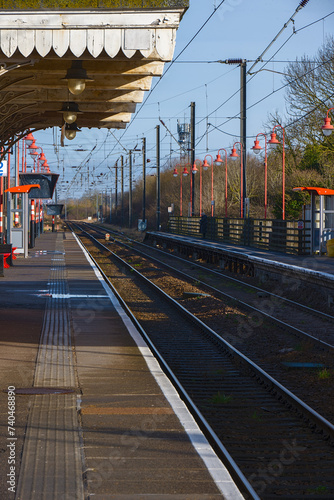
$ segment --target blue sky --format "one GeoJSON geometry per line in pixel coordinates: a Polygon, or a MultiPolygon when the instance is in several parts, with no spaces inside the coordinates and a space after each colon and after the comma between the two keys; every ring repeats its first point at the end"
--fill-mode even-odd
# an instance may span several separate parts
{"type": "MultiPolygon", "coordinates": [[[[160,117],[173,134],[177,136],[177,120],[190,123],[190,102],[196,102],[196,158],[203,158],[207,152],[214,155],[220,147],[229,148],[239,139],[239,118],[234,118],[239,112],[240,67],[212,62],[234,58],[241,58],[250,61],[255,60],[266,48],[294,13],[301,0],[226,0],[188,47],[184,49],[222,0],[190,0],[190,7],[182,19],[177,35],[174,63],[165,65],[165,74],[156,85],[157,79],[153,80],[153,89],[144,105],[138,105],[132,122],[125,131],[82,130],[72,142],[66,141],[67,146],[59,149],[56,156],[54,144],[59,142],[60,130],[35,132],[38,144],[42,146],[52,170],[56,172],[65,172],[65,179],[70,183],[76,170],[71,167],[82,165],[89,158],[90,169],[97,174],[107,173],[121,154],[141,143],[142,137],[146,137],[148,153],[147,157],[155,161],[156,124],[161,126],[161,157],[163,165],[171,157],[178,158],[177,145],[159,121],[160,117]],[[75,149],[86,149],[81,153],[75,149]]],[[[247,124],[248,148],[253,145],[253,136],[263,131],[269,113],[285,114],[285,90],[279,90],[283,83],[281,75],[272,71],[283,72],[287,61],[292,61],[305,55],[312,57],[334,30],[334,5],[332,0],[311,0],[296,15],[294,24],[290,23],[266,54],[263,60],[274,59],[264,67],[270,71],[261,71],[247,81],[247,124]]],[[[141,153],[135,161],[137,176],[141,173],[141,153]]],[[[70,193],[78,196],[82,193],[77,181],[70,193]]],[[[103,176],[99,187],[101,191],[111,179],[103,176]]],[[[253,71],[261,69],[263,64],[259,62],[253,71]]],[[[248,61],[247,70],[254,64],[248,61]]]]}

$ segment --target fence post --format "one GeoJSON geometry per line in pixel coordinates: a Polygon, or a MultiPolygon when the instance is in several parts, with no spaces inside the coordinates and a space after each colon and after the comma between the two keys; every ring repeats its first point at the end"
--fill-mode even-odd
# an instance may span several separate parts
{"type": "Polygon", "coordinates": [[[223,221],[223,241],[229,241],[230,235],[230,227],[229,220],[228,218],[224,218],[223,221]]]}
{"type": "Polygon", "coordinates": [[[286,252],[287,230],[287,224],[285,220],[272,220],[272,232],[269,239],[269,249],[272,250],[282,251],[286,252]]]}

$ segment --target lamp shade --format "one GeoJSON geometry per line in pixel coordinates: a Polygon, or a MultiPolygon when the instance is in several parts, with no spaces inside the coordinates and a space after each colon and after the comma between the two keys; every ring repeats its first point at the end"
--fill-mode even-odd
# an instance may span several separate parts
{"type": "Polygon", "coordinates": [[[203,165],[202,167],[204,171],[208,170],[209,166],[209,165],[206,159],[204,159],[203,165]]]}
{"type": "Polygon", "coordinates": [[[61,110],[59,110],[63,115],[64,121],[69,124],[70,124],[74,123],[77,119],[77,114],[82,113],[79,109],[78,104],[75,102],[66,102],[68,103],[63,103],[61,110]]]}
{"type": "Polygon", "coordinates": [[[38,145],[37,147],[34,141],[28,148],[28,151],[31,156],[39,155],[38,154],[37,150],[39,149],[38,145]]]}
{"type": "Polygon", "coordinates": [[[76,133],[81,131],[80,130],[79,128],[78,128],[76,123],[75,122],[71,124],[67,124],[66,122],[65,129],[65,136],[68,140],[72,140],[76,137],[76,133]]]}
{"type": "Polygon", "coordinates": [[[76,130],[72,129],[66,129],[65,127],[65,135],[68,140],[73,140],[76,136],[76,130]]]}
{"type": "Polygon", "coordinates": [[[272,132],[274,133],[271,133],[271,138],[268,142],[268,144],[273,145],[271,146],[275,146],[281,144],[280,141],[279,142],[276,136],[276,133],[272,132]]]}
{"type": "Polygon", "coordinates": [[[85,80],[81,79],[68,79],[68,88],[70,92],[74,95],[79,95],[85,90],[86,84],[85,80]]]}
{"type": "Polygon", "coordinates": [[[79,61],[72,61],[71,68],[68,69],[66,75],[63,79],[67,81],[69,90],[72,94],[77,95],[81,94],[85,90],[86,81],[90,81],[93,79],[88,77],[86,71],[82,66],[82,61],[78,60],[79,61]]]}
{"type": "Polygon", "coordinates": [[[231,151],[230,157],[235,160],[239,157],[239,156],[236,151],[236,148],[232,148],[232,153],[231,151]]]}
{"type": "Polygon", "coordinates": [[[49,171],[49,166],[47,162],[47,161],[46,159],[42,165],[43,169],[45,169],[48,173],[49,171]]]}
{"type": "Polygon", "coordinates": [[[259,154],[259,153],[262,149],[259,143],[259,140],[255,140],[254,142],[254,146],[252,148],[253,152],[257,154],[259,154]]]}
{"type": "Polygon", "coordinates": [[[28,146],[31,146],[35,141],[35,140],[32,133],[30,133],[25,137],[25,141],[28,146]]]}
{"type": "Polygon", "coordinates": [[[322,127],[323,134],[326,136],[332,135],[331,134],[334,128],[332,124],[331,126],[331,121],[330,117],[326,117],[324,120],[325,123],[324,124],[322,127]]]}

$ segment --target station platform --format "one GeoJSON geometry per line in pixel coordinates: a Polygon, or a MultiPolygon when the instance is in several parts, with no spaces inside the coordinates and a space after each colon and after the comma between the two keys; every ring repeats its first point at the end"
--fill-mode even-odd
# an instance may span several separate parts
{"type": "Polygon", "coordinates": [[[163,240],[180,243],[189,243],[196,247],[206,248],[210,250],[237,256],[241,258],[247,258],[254,262],[263,263],[267,263],[274,266],[284,268],[299,269],[301,272],[326,274],[334,280],[334,259],[325,255],[304,255],[302,256],[267,250],[262,250],[257,248],[240,245],[230,244],[223,242],[215,241],[198,237],[194,237],[161,232],[150,231],[146,233],[146,239],[150,239],[159,238],[163,240]]]}
{"type": "Polygon", "coordinates": [[[147,231],[143,242],[170,251],[176,255],[190,259],[204,261],[214,265],[218,268],[234,275],[243,275],[257,279],[258,284],[267,284],[276,293],[280,295],[283,289],[293,299],[296,293],[303,295],[304,299],[310,303],[312,307],[322,307],[331,314],[334,306],[334,259],[326,255],[309,255],[301,256],[237,245],[191,236],[179,235],[165,232],[147,231]]]}
{"type": "Polygon", "coordinates": [[[194,500],[243,499],[224,466],[217,457],[136,329],[121,307],[117,299],[89,260],[71,232],[41,234],[26,260],[20,256],[0,280],[0,320],[1,376],[0,498],[5,499],[28,500],[194,500]]]}

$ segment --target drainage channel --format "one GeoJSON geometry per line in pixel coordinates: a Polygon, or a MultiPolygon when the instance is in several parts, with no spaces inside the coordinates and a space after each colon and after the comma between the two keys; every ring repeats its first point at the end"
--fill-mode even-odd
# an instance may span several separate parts
{"type": "Polygon", "coordinates": [[[53,258],[49,281],[49,296],[46,303],[44,318],[36,364],[33,388],[16,389],[16,394],[31,395],[31,404],[23,448],[23,455],[15,500],[47,500],[54,498],[65,500],[72,498],[79,500],[84,498],[84,488],[82,474],[83,467],[80,449],[80,428],[77,411],[77,387],[71,341],[70,318],[68,304],[68,292],[62,235],[58,234],[56,242],[56,252],[59,256],[56,262],[53,258]]]}

